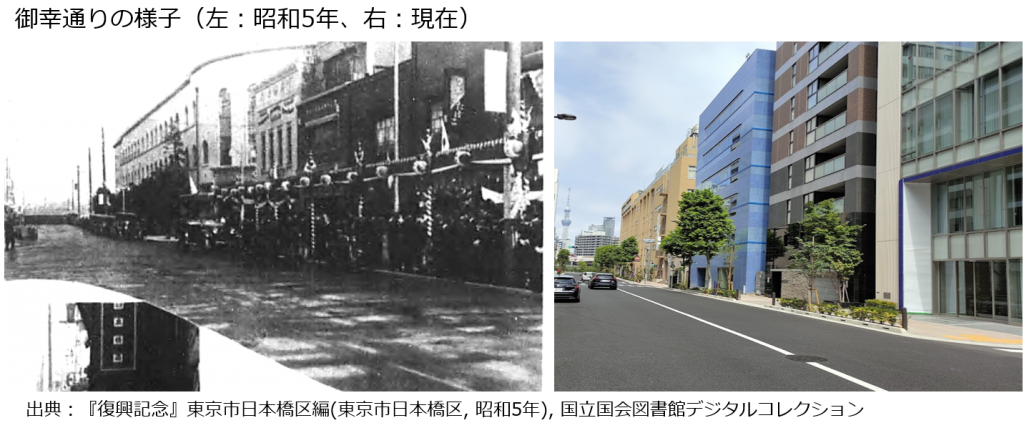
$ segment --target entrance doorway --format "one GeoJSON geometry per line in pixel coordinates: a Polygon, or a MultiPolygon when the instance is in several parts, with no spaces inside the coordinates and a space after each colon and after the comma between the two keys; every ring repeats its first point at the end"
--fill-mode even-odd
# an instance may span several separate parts
{"type": "Polygon", "coordinates": [[[1020,259],[1012,260],[936,262],[938,287],[938,312],[1012,323],[1021,323],[1021,298],[1020,259]]]}

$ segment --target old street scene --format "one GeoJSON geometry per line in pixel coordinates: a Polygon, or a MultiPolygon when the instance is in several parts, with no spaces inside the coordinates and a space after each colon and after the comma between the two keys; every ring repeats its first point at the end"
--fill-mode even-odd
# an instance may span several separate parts
{"type": "MultiPolygon", "coordinates": [[[[523,42],[323,42],[283,47],[245,46],[204,47],[189,56],[170,49],[154,55],[151,67],[137,65],[95,73],[35,72],[39,79],[60,77],[79,84],[75,91],[45,86],[43,92],[65,92],[67,116],[79,115],[76,126],[8,152],[5,230],[12,245],[5,249],[5,280],[57,280],[79,282],[131,296],[222,336],[256,353],[338,390],[539,391],[541,380],[543,178],[542,43],[523,42]],[[100,89],[102,83],[124,83],[118,90],[100,89]],[[48,161],[45,177],[37,173],[42,160],[48,161]]],[[[99,385],[85,357],[71,370],[77,388],[110,389],[117,384],[99,385]]],[[[77,47],[102,58],[107,47],[77,47]]],[[[40,390],[62,388],[40,381],[40,390]]],[[[215,361],[198,354],[199,364],[215,361]]]]}

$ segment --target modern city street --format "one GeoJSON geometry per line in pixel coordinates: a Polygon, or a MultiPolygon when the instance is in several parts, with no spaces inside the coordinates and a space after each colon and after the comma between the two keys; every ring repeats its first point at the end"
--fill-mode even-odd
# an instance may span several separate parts
{"type": "Polygon", "coordinates": [[[555,308],[555,391],[1022,391],[1022,350],[980,345],[928,340],[805,317],[740,303],[713,299],[619,280],[618,290],[591,290],[582,285],[581,303],[558,303],[555,308]]]}
{"type": "Polygon", "coordinates": [[[256,352],[341,391],[425,390],[429,391],[490,390],[540,391],[542,301],[537,294],[428,278],[373,272],[340,272],[323,267],[277,268],[247,264],[227,252],[181,252],[174,243],[115,240],[90,234],[77,226],[39,226],[39,241],[20,243],[15,251],[5,251],[5,280],[55,279],[81,282],[117,291],[145,300],[238,342],[256,352]]]}

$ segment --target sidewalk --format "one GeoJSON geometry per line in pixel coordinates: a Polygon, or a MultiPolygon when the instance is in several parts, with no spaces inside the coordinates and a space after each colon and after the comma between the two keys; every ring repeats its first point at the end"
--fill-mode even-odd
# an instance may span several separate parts
{"type": "MultiPolygon", "coordinates": [[[[910,314],[908,329],[899,331],[903,336],[969,344],[978,344],[1017,349],[1024,347],[1022,343],[1023,327],[1002,323],[940,315],[910,314]]],[[[772,308],[772,298],[754,294],[743,294],[739,302],[747,305],[765,308],[772,308]]],[[[649,282],[643,285],[670,290],[665,283],[649,282]]],[[[693,295],[706,296],[695,291],[690,291],[693,295]]],[[[775,308],[779,307],[777,303],[775,308]]]]}

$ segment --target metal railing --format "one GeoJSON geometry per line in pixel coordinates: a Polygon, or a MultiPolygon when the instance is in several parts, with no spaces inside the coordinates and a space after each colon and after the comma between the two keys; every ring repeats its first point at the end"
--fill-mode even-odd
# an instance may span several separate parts
{"type": "Polygon", "coordinates": [[[841,128],[846,125],[846,112],[844,111],[815,129],[815,141],[819,140],[841,128]]]}
{"type": "Polygon", "coordinates": [[[843,86],[847,83],[848,70],[843,70],[839,75],[835,77],[827,83],[819,90],[818,95],[818,101],[822,100],[843,86]]]}

